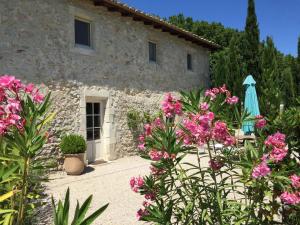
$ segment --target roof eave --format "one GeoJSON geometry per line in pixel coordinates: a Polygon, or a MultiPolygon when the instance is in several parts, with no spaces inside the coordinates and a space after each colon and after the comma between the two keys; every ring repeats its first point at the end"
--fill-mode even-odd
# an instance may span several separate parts
{"type": "Polygon", "coordinates": [[[163,31],[163,32],[167,32],[178,37],[178,38],[182,38],[193,43],[201,46],[210,50],[211,51],[215,51],[220,49],[222,47],[217,44],[201,37],[178,27],[160,19],[140,11],[118,2],[110,0],[92,0],[95,6],[101,6],[106,7],[108,11],[115,12],[120,12],[121,16],[128,17],[132,17],[136,21],[142,21],[146,25],[152,25],[155,29],[159,29],[163,31]]]}

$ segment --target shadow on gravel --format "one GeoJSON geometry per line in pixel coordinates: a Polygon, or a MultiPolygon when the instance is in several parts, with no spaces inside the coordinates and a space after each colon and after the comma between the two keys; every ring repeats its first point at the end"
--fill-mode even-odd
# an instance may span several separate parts
{"type": "Polygon", "coordinates": [[[95,168],[88,166],[86,166],[83,172],[83,174],[89,173],[94,171],[95,169],[95,168]]]}

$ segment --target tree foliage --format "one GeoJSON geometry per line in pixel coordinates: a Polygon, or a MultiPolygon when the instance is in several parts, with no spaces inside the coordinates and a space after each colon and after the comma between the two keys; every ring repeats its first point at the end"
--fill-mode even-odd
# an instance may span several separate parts
{"type": "Polygon", "coordinates": [[[291,55],[285,55],[276,49],[271,37],[267,37],[266,41],[260,42],[258,22],[256,17],[254,0],[249,0],[248,4],[248,12],[245,29],[244,31],[224,27],[221,23],[201,21],[194,20],[190,17],[186,17],[182,14],[169,17],[168,22],[208,39],[213,41],[222,46],[221,50],[211,54],[210,63],[212,86],[219,86],[225,83],[231,91],[241,99],[243,99],[244,90],[242,83],[248,74],[253,74],[257,82],[256,85],[262,113],[266,116],[275,117],[279,112],[279,104],[283,103],[286,108],[293,106],[298,95],[300,95],[300,36],[298,42],[298,58],[291,55]],[[269,110],[270,105],[273,110],[269,110]]]}
{"type": "Polygon", "coordinates": [[[260,56],[259,55],[260,53],[259,48],[260,42],[260,38],[259,34],[260,34],[258,25],[257,18],[255,11],[255,5],[254,0],[248,0],[248,6],[246,23],[244,36],[245,36],[243,44],[243,56],[247,66],[247,74],[249,74],[253,75],[256,80],[258,80],[260,76],[260,65],[259,60],[260,56]]]}

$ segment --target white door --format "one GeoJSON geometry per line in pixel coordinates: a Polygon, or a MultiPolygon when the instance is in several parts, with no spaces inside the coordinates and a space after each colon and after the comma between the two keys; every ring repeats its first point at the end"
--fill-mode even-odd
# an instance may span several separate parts
{"type": "Polygon", "coordinates": [[[89,163],[94,162],[100,155],[101,136],[102,116],[102,112],[103,112],[101,103],[99,102],[87,102],[86,105],[86,127],[87,147],[87,159],[89,163]]]}

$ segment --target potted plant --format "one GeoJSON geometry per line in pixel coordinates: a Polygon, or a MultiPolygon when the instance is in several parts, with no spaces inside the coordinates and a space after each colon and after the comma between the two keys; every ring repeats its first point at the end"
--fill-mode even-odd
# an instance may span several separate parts
{"type": "Polygon", "coordinates": [[[86,150],[87,147],[85,139],[80,135],[72,134],[63,137],[62,140],[60,144],[60,148],[65,157],[64,162],[64,168],[68,175],[80,175],[83,171],[85,166],[84,159],[84,154],[86,150]]]}

